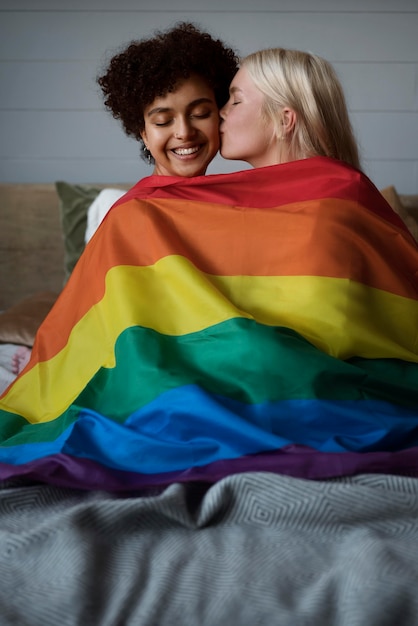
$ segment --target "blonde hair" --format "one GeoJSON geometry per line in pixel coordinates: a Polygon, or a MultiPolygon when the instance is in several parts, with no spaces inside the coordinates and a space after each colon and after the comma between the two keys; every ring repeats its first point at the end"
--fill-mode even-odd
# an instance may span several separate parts
{"type": "Polygon", "coordinates": [[[329,62],[318,56],[303,51],[278,48],[259,50],[242,59],[241,67],[245,67],[254,83],[265,97],[263,114],[267,120],[272,120],[278,139],[282,136],[281,113],[285,106],[296,112],[296,124],[287,146],[287,161],[314,156],[329,156],[340,160],[360,169],[359,153],[349,116],[343,89],[334,69],[329,62]]]}

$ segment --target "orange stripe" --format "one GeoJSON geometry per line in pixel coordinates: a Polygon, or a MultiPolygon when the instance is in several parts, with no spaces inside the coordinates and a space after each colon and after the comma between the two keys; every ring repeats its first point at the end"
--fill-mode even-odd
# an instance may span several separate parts
{"type": "Polygon", "coordinates": [[[308,275],[347,278],[406,297],[418,298],[417,287],[411,283],[418,270],[418,248],[392,225],[353,202],[329,199],[301,202],[270,209],[233,208],[209,203],[193,203],[193,212],[180,200],[155,200],[149,201],[131,201],[112,210],[107,219],[108,240],[105,244],[107,255],[97,254],[94,260],[94,273],[103,277],[114,264],[137,265],[139,260],[142,265],[152,265],[160,258],[173,254],[181,255],[193,261],[198,268],[207,273],[217,275],[308,275]],[[400,277],[409,275],[411,279],[402,281],[400,277]]]}

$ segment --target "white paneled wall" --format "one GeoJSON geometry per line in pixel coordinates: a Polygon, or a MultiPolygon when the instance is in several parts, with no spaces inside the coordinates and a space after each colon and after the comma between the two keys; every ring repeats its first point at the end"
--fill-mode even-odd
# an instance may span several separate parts
{"type": "MultiPolygon", "coordinates": [[[[180,20],[191,20],[225,40],[243,55],[261,47],[279,46],[305,49],[324,56],[334,64],[344,86],[353,123],[360,146],[365,171],[379,188],[394,184],[400,193],[418,193],[418,0],[240,0],[238,11],[235,0],[152,0],[0,0],[0,182],[52,182],[59,179],[74,182],[133,182],[150,172],[139,156],[139,144],[125,136],[119,124],[104,109],[96,78],[107,59],[132,39],[150,36],[155,29],[164,29],[180,20]]],[[[209,172],[230,171],[248,166],[240,162],[228,162],[216,157],[209,172]]]]}

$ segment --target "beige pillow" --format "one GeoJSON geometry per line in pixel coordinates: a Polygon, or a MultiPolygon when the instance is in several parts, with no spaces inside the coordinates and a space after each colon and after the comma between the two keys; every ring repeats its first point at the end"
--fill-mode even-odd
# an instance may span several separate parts
{"type": "Polygon", "coordinates": [[[381,190],[381,193],[392,208],[399,216],[405,224],[417,242],[418,240],[418,223],[411,214],[408,210],[403,204],[394,186],[389,186],[381,190]]]}
{"type": "Polygon", "coordinates": [[[0,343],[12,343],[32,347],[37,330],[57,299],[58,294],[53,292],[46,291],[34,294],[34,295],[19,302],[0,314],[0,343]]]}

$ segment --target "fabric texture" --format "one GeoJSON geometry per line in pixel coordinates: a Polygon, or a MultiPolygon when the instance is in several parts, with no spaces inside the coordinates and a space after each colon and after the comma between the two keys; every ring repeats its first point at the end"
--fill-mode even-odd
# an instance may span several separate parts
{"type": "Polygon", "coordinates": [[[374,186],[362,173],[331,159],[317,158],[268,168],[190,179],[151,177],[137,184],[109,211],[84,252],[60,298],[38,331],[30,362],[0,401],[0,474],[4,479],[19,475],[76,488],[123,490],[195,480],[214,482],[227,475],[250,470],[272,471],[303,478],[318,479],[369,472],[418,474],[418,247],[407,228],[374,186]]]}
{"type": "Polygon", "coordinates": [[[94,186],[73,184],[63,181],[56,181],[55,186],[60,202],[61,217],[64,240],[64,247],[65,255],[64,260],[65,280],[67,280],[84,249],[85,243],[85,235],[87,224],[87,217],[88,209],[92,203],[99,194],[101,189],[94,186]]]}
{"type": "Polygon", "coordinates": [[[16,344],[8,343],[0,343],[0,395],[4,392],[7,387],[11,384],[16,377],[16,374],[13,369],[13,359],[15,354],[18,347],[16,344]]]}
{"type": "Polygon", "coordinates": [[[308,481],[265,473],[247,473],[226,478],[207,490],[201,485],[173,485],[158,495],[115,496],[104,492],[89,493],[45,486],[10,487],[0,492],[0,623],[4,626],[102,626],[106,625],[141,626],[253,626],[257,625],[304,626],[417,626],[418,600],[415,582],[418,578],[418,479],[389,476],[360,476],[340,481],[308,481]]]}

